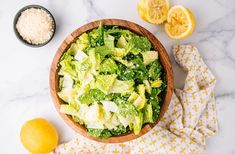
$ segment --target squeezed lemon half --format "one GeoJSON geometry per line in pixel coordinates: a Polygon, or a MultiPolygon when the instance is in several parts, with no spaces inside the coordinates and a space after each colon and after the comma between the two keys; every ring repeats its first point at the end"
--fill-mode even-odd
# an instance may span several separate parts
{"type": "Polygon", "coordinates": [[[181,39],[187,37],[194,31],[195,25],[195,20],[193,15],[188,9],[181,5],[178,5],[174,6],[169,10],[167,18],[167,21],[164,26],[165,31],[168,35],[170,37],[174,39],[181,39]]]}
{"type": "Polygon", "coordinates": [[[139,15],[142,19],[150,23],[156,24],[160,24],[164,22],[167,18],[167,14],[170,7],[168,0],[140,0],[138,3],[137,8],[139,15]]]}

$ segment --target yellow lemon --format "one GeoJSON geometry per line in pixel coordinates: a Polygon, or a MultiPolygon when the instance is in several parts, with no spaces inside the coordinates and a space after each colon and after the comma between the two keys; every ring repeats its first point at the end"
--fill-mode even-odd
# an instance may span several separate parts
{"type": "Polygon", "coordinates": [[[156,24],[160,24],[164,22],[167,18],[167,14],[170,7],[169,1],[167,0],[140,0],[138,3],[137,8],[139,15],[141,18],[150,23],[156,24]]]}
{"type": "Polygon", "coordinates": [[[26,149],[30,152],[34,154],[43,154],[51,152],[57,145],[58,143],[58,135],[56,130],[53,125],[48,122],[47,120],[41,118],[38,118],[28,121],[22,126],[20,134],[20,138],[22,143],[26,149]]]}
{"type": "Polygon", "coordinates": [[[188,36],[193,32],[195,27],[195,23],[196,23],[193,15],[188,9],[181,5],[177,5],[175,6],[174,6],[169,10],[167,18],[167,23],[165,23],[164,27],[165,31],[168,35],[170,37],[174,39],[180,39],[184,38],[188,36]]]}
{"type": "Polygon", "coordinates": [[[139,0],[137,7],[137,10],[140,17],[144,20],[148,22],[149,22],[147,19],[146,14],[147,16],[147,8],[146,10],[147,6],[147,5],[146,1],[148,0],[139,0]]]}

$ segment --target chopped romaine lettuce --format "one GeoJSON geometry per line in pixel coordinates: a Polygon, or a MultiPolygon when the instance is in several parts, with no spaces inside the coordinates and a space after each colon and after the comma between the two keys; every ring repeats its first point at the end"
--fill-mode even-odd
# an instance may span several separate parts
{"type": "Polygon", "coordinates": [[[91,61],[91,72],[95,75],[97,75],[100,67],[101,59],[100,55],[95,52],[95,50],[89,50],[88,52],[90,63],[91,61]]]}
{"type": "Polygon", "coordinates": [[[161,90],[157,89],[159,88],[156,88],[152,89],[152,91],[150,95],[149,102],[152,106],[153,118],[154,122],[156,120],[160,112],[160,107],[158,95],[160,94],[161,90]]]}
{"type": "Polygon", "coordinates": [[[94,129],[90,128],[88,129],[88,133],[90,136],[97,137],[102,139],[106,139],[112,136],[112,135],[109,130],[105,129],[94,129]]]}
{"type": "Polygon", "coordinates": [[[102,127],[103,128],[102,124],[103,125],[102,121],[104,117],[104,112],[102,106],[103,105],[101,105],[96,102],[93,102],[95,103],[90,106],[89,107],[87,112],[85,116],[85,121],[91,126],[88,128],[98,128],[94,126],[98,126],[100,128],[102,127]]]}
{"type": "Polygon", "coordinates": [[[120,123],[120,122],[118,118],[116,113],[114,113],[110,119],[106,122],[104,123],[105,127],[106,127],[110,130],[114,129],[121,124],[120,123]]]}
{"type": "Polygon", "coordinates": [[[141,83],[143,83],[143,80],[146,80],[148,77],[148,72],[146,67],[143,62],[143,60],[139,57],[134,57],[136,58],[131,60],[131,61],[134,65],[133,71],[135,72],[135,81],[141,83]]]}
{"type": "Polygon", "coordinates": [[[144,110],[144,123],[149,123],[147,122],[152,123],[154,122],[153,118],[153,114],[152,105],[151,104],[147,104],[144,110]]]}
{"type": "Polygon", "coordinates": [[[146,37],[138,36],[134,36],[128,41],[127,45],[127,49],[129,53],[130,52],[135,55],[139,54],[141,52],[148,51],[152,48],[151,44],[147,38],[146,37]]]}
{"type": "Polygon", "coordinates": [[[108,73],[112,74],[117,72],[118,68],[118,67],[113,59],[109,58],[107,59],[106,59],[101,63],[100,72],[103,73],[107,74],[108,73]]]}
{"type": "Polygon", "coordinates": [[[110,93],[108,92],[114,92],[112,91],[115,86],[116,79],[117,75],[115,74],[111,74],[109,75],[97,75],[96,78],[96,87],[98,88],[106,94],[110,93]]]}
{"type": "Polygon", "coordinates": [[[127,44],[127,42],[124,36],[122,34],[121,36],[118,40],[117,43],[117,47],[120,48],[125,48],[127,44]]]}
{"type": "Polygon", "coordinates": [[[153,62],[157,59],[158,59],[158,52],[154,51],[147,51],[142,53],[143,58],[143,62],[146,66],[147,65],[153,62]]]}
{"type": "Polygon", "coordinates": [[[160,111],[160,105],[163,100],[166,83],[165,73],[158,59],[158,53],[152,50],[152,45],[146,37],[140,36],[128,30],[125,30],[116,26],[104,26],[100,25],[101,26],[79,36],[75,43],[72,43],[69,49],[62,56],[58,65],[59,73],[59,90],[58,95],[64,102],[60,109],[62,113],[69,115],[73,118],[74,122],[77,122],[87,128],[88,133],[92,136],[105,139],[114,135],[120,135],[129,131],[133,131],[136,135],[140,133],[143,124],[154,122],[158,116],[160,111]]]}
{"type": "Polygon", "coordinates": [[[68,90],[72,90],[73,84],[74,82],[72,78],[70,78],[70,75],[69,77],[66,73],[63,78],[62,89],[62,90],[66,90],[64,89],[68,90]]]}
{"type": "Polygon", "coordinates": [[[77,50],[76,55],[75,54],[74,59],[79,60],[77,61],[82,61],[88,57],[86,53],[85,53],[81,50],[77,50]]]}
{"type": "Polygon", "coordinates": [[[133,128],[134,134],[138,135],[140,133],[143,123],[143,113],[141,112],[139,112],[138,115],[135,116],[135,120],[133,128]]]}
{"type": "Polygon", "coordinates": [[[100,23],[100,26],[96,29],[94,29],[88,33],[89,40],[91,48],[92,47],[100,46],[104,45],[104,37],[103,39],[104,33],[104,28],[100,23]]]}
{"type": "Polygon", "coordinates": [[[119,113],[118,118],[121,124],[125,127],[132,125],[134,120],[134,116],[133,115],[129,115],[126,117],[125,117],[120,114],[119,113]]]}
{"type": "Polygon", "coordinates": [[[114,129],[110,130],[111,134],[114,135],[120,135],[125,133],[129,131],[128,127],[124,127],[123,125],[119,125],[114,129]]]}
{"type": "Polygon", "coordinates": [[[152,88],[148,80],[143,80],[143,82],[145,86],[146,91],[150,94],[151,94],[152,88]]]}
{"type": "Polygon", "coordinates": [[[89,105],[94,102],[104,100],[105,96],[105,95],[101,90],[97,89],[92,89],[87,92],[78,97],[78,99],[81,104],[85,104],[89,105]]]}
{"type": "Polygon", "coordinates": [[[60,90],[62,91],[58,92],[58,95],[62,100],[66,102],[70,102],[71,100],[71,95],[72,91],[70,90],[64,89],[66,90],[60,90]]]}
{"type": "Polygon", "coordinates": [[[129,67],[133,66],[133,63],[131,62],[126,61],[128,60],[124,60],[120,57],[113,57],[114,59],[115,60],[119,62],[127,67],[129,67]]]}
{"type": "Polygon", "coordinates": [[[134,82],[133,80],[129,80],[125,81],[115,80],[115,81],[112,87],[111,88],[110,92],[113,93],[121,93],[123,95],[130,94],[134,91],[134,87],[133,87],[135,83],[134,82]]]}
{"type": "Polygon", "coordinates": [[[128,127],[124,127],[123,125],[118,125],[118,126],[109,130],[107,129],[88,129],[88,134],[94,137],[97,137],[102,139],[106,139],[112,136],[113,135],[120,135],[125,133],[129,131],[128,127]]]}
{"type": "Polygon", "coordinates": [[[79,37],[77,41],[76,40],[76,45],[78,50],[85,50],[89,45],[89,38],[87,33],[84,33],[80,36],[79,37]]]}
{"type": "Polygon", "coordinates": [[[114,102],[117,104],[121,104],[126,102],[129,96],[130,95],[124,95],[124,96],[119,93],[111,93],[107,95],[106,96],[105,100],[113,101],[114,102]]]}
{"type": "Polygon", "coordinates": [[[104,45],[111,49],[115,48],[114,47],[114,42],[115,38],[113,36],[109,35],[104,35],[104,45]]]}
{"type": "Polygon", "coordinates": [[[150,66],[148,70],[148,74],[150,79],[152,80],[156,80],[156,79],[160,78],[160,77],[162,74],[162,68],[161,64],[157,61],[154,61],[153,63],[148,66],[150,66]]]}
{"type": "Polygon", "coordinates": [[[129,80],[134,79],[135,74],[134,70],[130,68],[125,66],[126,65],[120,64],[119,63],[117,73],[118,77],[117,78],[121,80],[129,80]]]}
{"type": "Polygon", "coordinates": [[[76,80],[77,78],[78,65],[75,63],[74,62],[72,56],[65,56],[63,60],[60,63],[61,69],[60,67],[59,75],[65,75],[65,74],[71,77],[72,79],[76,80]]]}
{"type": "Polygon", "coordinates": [[[125,48],[114,48],[112,54],[114,57],[123,57],[126,53],[126,52],[125,48]]]}
{"type": "Polygon", "coordinates": [[[99,46],[91,49],[95,50],[95,53],[99,54],[101,57],[102,60],[103,58],[104,60],[105,56],[110,55],[113,53],[113,49],[111,49],[106,46],[99,46]]]}
{"type": "Polygon", "coordinates": [[[89,59],[89,56],[88,58],[84,58],[79,65],[79,70],[81,71],[85,71],[85,72],[89,70],[90,70],[90,69],[92,65],[89,59]]]}
{"type": "MultiPolygon", "coordinates": [[[[76,44],[77,43],[72,43],[70,47],[67,51],[65,55],[64,53],[64,57],[66,54],[72,56],[70,55],[75,55],[77,50],[79,50],[79,49],[76,44]]],[[[62,56],[61,61],[63,58],[62,56]]]]}
{"type": "Polygon", "coordinates": [[[118,111],[120,115],[126,118],[126,117],[131,116],[137,115],[138,113],[134,105],[128,102],[120,104],[119,104],[118,108],[120,109],[118,111]]]}
{"type": "Polygon", "coordinates": [[[128,99],[128,102],[133,103],[134,103],[134,102],[139,96],[140,95],[135,92],[133,92],[128,99]]]}
{"type": "Polygon", "coordinates": [[[133,103],[135,107],[139,110],[143,108],[144,107],[146,103],[146,99],[143,97],[139,96],[133,103]]]}
{"type": "Polygon", "coordinates": [[[104,110],[113,112],[117,112],[118,111],[118,107],[114,102],[110,101],[102,100],[104,101],[100,101],[103,105],[104,110]]]}
{"type": "Polygon", "coordinates": [[[75,107],[69,104],[62,104],[60,107],[60,112],[71,115],[76,116],[78,115],[78,110],[75,109],[75,107]]]}
{"type": "Polygon", "coordinates": [[[162,80],[158,79],[156,80],[155,80],[151,83],[151,87],[156,88],[161,87],[162,84],[162,80]]]}
{"type": "Polygon", "coordinates": [[[121,29],[116,26],[112,27],[112,28],[107,30],[106,33],[113,36],[117,39],[119,39],[122,35],[128,42],[132,37],[132,36],[136,35],[135,34],[128,30],[121,29]]]}

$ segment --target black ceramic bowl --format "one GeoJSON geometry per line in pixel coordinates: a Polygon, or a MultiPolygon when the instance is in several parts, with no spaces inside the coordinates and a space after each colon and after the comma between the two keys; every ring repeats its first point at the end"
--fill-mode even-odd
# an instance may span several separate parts
{"type": "Polygon", "coordinates": [[[18,39],[23,43],[28,46],[33,47],[41,47],[45,45],[51,41],[55,33],[56,29],[56,23],[54,18],[52,14],[45,8],[39,5],[30,5],[26,6],[19,10],[15,16],[13,25],[14,31],[18,39]],[[16,25],[18,21],[18,19],[21,15],[22,12],[28,9],[29,9],[32,8],[41,9],[45,11],[49,14],[52,19],[53,23],[53,33],[49,40],[41,44],[32,44],[23,39],[22,37],[19,33],[16,28],[16,25]]]}

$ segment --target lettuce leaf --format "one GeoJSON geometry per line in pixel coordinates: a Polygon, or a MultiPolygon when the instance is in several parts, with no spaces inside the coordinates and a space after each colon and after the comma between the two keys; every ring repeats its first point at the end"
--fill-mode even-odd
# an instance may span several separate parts
{"type": "Polygon", "coordinates": [[[115,38],[113,36],[105,34],[104,37],[104,45],[111,49],[115,48],[114,47],[114,42],[115,38]]]}
{"type": "Polygon", "coordinates": [[[147,104],[145,108],[144,109],[144,123],[153,123],[154,122],[153,118],[153,114],[152,105],[151,104],[147,104]]]}
{"type": "Polygon", "coordinates": [[[134,105],[128,102],[120,104],[119,103],[118,109],[119,107],[119,111],[118,111],[120,115],[121,115],[126,118],[126,117],[131,116],[133,116],[138,115],[138,111],[136,109],[134,105]]]}
{"type": "Polygon", "coordinates": [[[96,87],[98,88],[106,94],[109,94],[107,93],[112,92],[112,88],[114,87],[116,80],[117,75],[115,74],[112,74],[108,75],[97,75],[96,78],[96,87]]]}
{"type": "Polygon", "coordinates": [[[158,59],[158,52],[154,51],[147,51],[142,53],[143,58],[143,62],[146,66],[147,65],[151,63],[157,59],[158,59]]]}
{"type": "Polygon", "coordinates": [[[146,103],[145,92],[145,88],[143,84],[139,84],[141,85],[138,85],[137,89],[138,89],[139,96],[135,99],[133,103],[138,110],[139,110],[143,108],[144,108],[144,107],[146,103]]]}
{"type": "Polygon", "coordinates": [[[146,37],[140,36],[135,36],[133,37],[132,37],[128,43],[128,45],[132,48],[138,49],[140,52],[149,51],[152,47],[151,43],[149,41],[146,37]]]}
{"type": "Polygon", "coordinates": [[[91,49],[93,50],[89,50],[88,52],[89,58],[89,60],[91,64],[91,70],[92,74],[97,75],[100,67],[101,59],[100,55],[99,54],[94,51],[96,50],[91,49]]]}
{"type": "Polygon", "coordinates": [[[132,62],[128,62],[128,61],[123,59],[120,57],[113,57],[113,59],[119,62],[127,67],[132,67],[133,65],[133,63],[132,62]]]}
{"type": "Polygon", "coordinates": [[[114,135],[120,135],[125,133],[129,131],[128,127],[124,127],[123,125],[119,125],[114,129],[110,130],[111,134],[114,135]]]}
{"type": "Polygon", "coordinates": [[[77,78],[78,64],[74,61],[72,56],[67,54],[66,53],[63,57],[63,60],[59,63],[61,67],[59,72],[58,74],[63,76],[63,75],[67,74],[69,76],[73,79],[76,80],[77,78]]]}
{"type": "Polygon", "coordinates": [[[133,80],[129,80],[125,81],[115,80],[115,81],[111,89],[110,90],[111,93],[121,93],[123,95],[130,94],[134,91],[134,87],[133,87],[135,83],[133,80]]]}
{"type": "Polygon", "coordinates": [[[85,50],[89,45],[89,38],[87,33],[84,33],[80,36],[79,36],[78,40],[76,42],[77,49],[80,50],[85,51],[85,50]]]}
{"type": "Polygon", "coordinates": [[[142,52],[147,51],[149,51],[152,47],[151,43],[149,41],[146,37],[140,36],[136,36],[138,35],[134,36],[128,41],[128,42],[126,46],[127,51],[135,55],[137,55],[142,52]]]}
{"type": "Polygon", "coordinates": [[[78,115],[78,111],[75,107],[70,104],[62,104],[60,107],[60,112],[63,113],[70,115],[77,116],[78,115]]]}
{"type": "Polygon", "coordinates": [[[78,97],[78,99],[81,104],[85,104],[89,105],[94,102],[97,101],[99,101],[104,100],[105,96],[105,95],[101,90],[97,89],[92,89],[87,92],[78,97]]]}
{"type": "Polygon", "coordinates": [[[91,48],[92,47],[100,46],[104,45],[104,36],[103,38],[104,34],[104,27],[100,24],[98,28],[96,29],[94,29],[88,33],[89,40],[91,48]]]}
{"type": "Polygon", "coordinates": [[[151,94],[152,88],[148,80],[143,80],[143,82],[145,86],[146,91],[150,94],[151,94]]]}
{"type": "Polygon", "coordinates": [[[151,87],[156,88],[157,88],[161,87],[162,83],[162,80],[158,79],[156,80],[155,80],[151,83],[151,87]]]}
{"type": "Polygon", "coordinates": [[[68,49],[66,53],[70,54],[68,55],[74,55],[72,56],[76,55],[77,51],[79,50],[86,51],[84,50],[88,48],[90,43],[89,42],[89,38],[87,33],[84,33],[80,36],[79,36],[76,42],[71,44],[70,48],[68,49]]]}
{"type": "Polygon", "coordinates": [[[117,73],[118,77],[117,78],[121,80],[130,80],[135,78],[135,74],[134,70],[131,69],[131,68],[124,66],[126,65],[120,64],[118,65],[118,69],[117,73]]]}
{"type": "Polygon", "coordinates": [[[130,61],[134,64],[133,70],[135,73],[135,81],[139,83],[143,83],[143,80],[146,80],[148,77],[148,72],[146,67],[143,62],[143,60],[139,57],[136,57],[130,61]]]}
{"type": "Polygon", "coordinates": [[[116,26],[112,27],[113,28],[107,30],[106,33],[113,36],[117,39],[119,39],[122,35],[128,42],[135,34],[128,30],[117,28],[119,27],[116,26]]]}
{"type": "Polygon", "coordinates": [[[148,73],[149,77],[151,80],[155,80],[159,78],[160,78],[160,77],[162,74],[162,69],[163,69],[159,61],[154,61],[153,63],[149,65],[148,73]]]}
{"type": "Polygon", "coordinates": [[[96,51],[94,52],[98,54],[101,56],[101,59],[104,59],[106,55],[111,55],[113,53],[113,49],[111,49],[106,46],[99,46],[92,49],[96,51]]]}
{"type": "Polygon", "coordinates": [[[103,139],[106,139],[112,136],[111,132],[107,129],[98,129],[88,128],[87,131],[88,129],[88,134],[91,136],[103,139]]]}
{"type": "Polygon", "coordinates": [[[77,50],[76,55],[75,54],[74,59],[76,59],[78,61],[84,61],[82,60],[87,59],[87,57],[88,57],[86,53],[85,53],[81,50],[77,50]]]}
{"type": "Polygon", "coordinates": [[[88,129],[88,134],[94,137],[97,137],[102,139],[106,139],[114,135],[120,135],[129,131],[128,127],[124,127],[123,125],[119,125],[114,129],[109,130],[107,129],[88,129]]]}
{"type": "Polygon", "coordinates": [[[153,88],[151,94],[150,93],[149,103],[151,104],[152,108],[153,115],[152,118],[153,116],[153,120],[154,122],[157,118],[160,112],[160,101],[158,97],[158,96],[161,92],[162,91],[158,88],[153,88]]]}
{"type": "Polygon", "coordinates": [[[107,95],[106,96],[105,100],[107,100],[115,102],[116,104],[120,104],[124,103],[128,100],[129,96],[130,95],[122,95],[119,93],[111,93],[107,95]]]}
{"type": "Polygon", "coordinates": [[[103,105],[103,109],[107,111],[116,112],[118,111],[118,107],[113,101],[109,101],[103,100],[104,101],[100,101],[103,105]]]}
{"type": "Polygon", "coordinates": [[[118,68],[118,67],[115,62],[115,61],[110,58],[106,59],[102,62],[100,69],[100,72],[103,73],[107,74],[108,73],[112,74],[117,72],[118,68]]]}
{"type": "Polygon", "coordinates": [[[116,46],[119,48],[125,48],[127,44],[127,42],[124,36],[122,34],[121,36],[118,40],[116,46]]]}
{"type": "Polygon", "coordinates": [[[115,57],[123,57],[126,53],[126,52],[125,48],[114,48],[112,52],[112,55],[115,57]]]}
{"type": "Polygon", "coordinates": [[[136,117],[135,115],[135,120],[133,128],[134,134],[137,135],[139,134],[142,128],[143,122],[143,113],[141,112],[140,111],[136,117]]]}
{"type": "MultiPolygon", "coordinates": [[[[103,122],[105,113],[103,109],[101,104],[99,104],[96,102],[93,103],[93,104],[89,106],[88,110],[85,114],[85,124],[86,124],[88,128],[101,128],[103,129],[104,127],[103,122]]],[[[109,118],[111,117],[110,115],[109,118]]]]}

